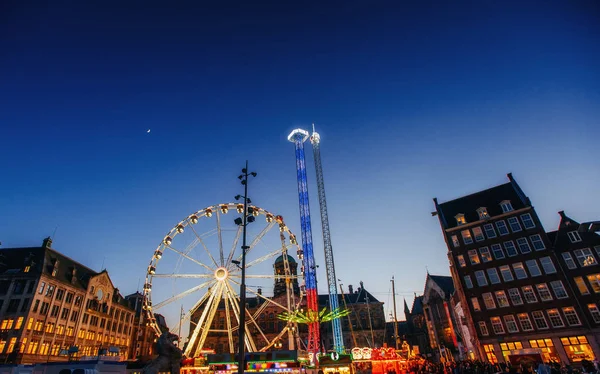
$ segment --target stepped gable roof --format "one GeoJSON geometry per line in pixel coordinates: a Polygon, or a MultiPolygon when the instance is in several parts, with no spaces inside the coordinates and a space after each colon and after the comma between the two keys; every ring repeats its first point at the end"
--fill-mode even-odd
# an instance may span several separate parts
{"type": "Polygon", "coordinates": [[[464,214],[467,223],[479,221],[480,219],[476,209],[483,207],[487,208],[487,212],[491,217],[503,214],[500,203],[505,200],[509,200],[514,210],[518,210],[530,205],[529,199],[523,193],[510,174],[509,175],[510,182],[506,183],[487,189],[465,196],[439,204],[438,209],[442,216],[441,219],[445,224],[445,229],[458,227],[455,216],[459,214],[464,214]]]}
{"type": "Polygon", "coordinates": [[[416,296],[413,302],[412,308],[411,311],[411,315],[422,314],[423,314],[423,295],[419,296],[416,296]]]}
{"type": "Polygon", "coordinates": [[[429,275],[430,279],[436,283],[448,297],[452,295],[453,294],[455,290],[452,277],[451,276],[429,275]]]}
{"type": "Polygon", "coordinates": [[[552,244],[555,251],[560,252],[581,248],[595,246],[599,244],[600,238],[596,231],[598,231],[600,227],[600,222],[592,222],[580,223],[567,216],[564,211],[557,212],[560,216],[561,220],[556,231],[548,232],[547,234],[549,239],[552,244]],[[581,239],[581,242],[572,243],[567,233],[577,231],[581,239]]]}
{"type": "Polygon", "coordinates": [[[7,273],[19,273],[37,275],[44,274],[61,282],[67,283],[86,291],[89,278],[98,274],[98,273],[53,249],[45,247],[22,247],[20,248],[4,248],[0,249],[0,274],[7,273]],[[27,264],[31,267],[29,273],[24,273],[24,269],[27,264]],[[56,275],[52,275],[56,262],[58,261],[56,275]]]}

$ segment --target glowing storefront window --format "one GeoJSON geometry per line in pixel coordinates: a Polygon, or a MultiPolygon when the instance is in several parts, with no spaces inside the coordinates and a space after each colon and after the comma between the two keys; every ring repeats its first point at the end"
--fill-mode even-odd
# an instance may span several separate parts
{"type": "Polygon", "coordinates": [[[496,356],[494,352],[494,348],[492,344],[485,344],[483,345],[488,361],[493,364],[498,363],[497,357],[496,356]]]}
{"type": "Polygon", "coordinates": [[[533,348],[540,348],[542,356],[545,362],[550,362],[554,361],[556,362],[560,362],[560,359],[553,344],[552,339],[539,339],[535,340],[529,340],[530,346],[533,348]]]}
{"type": "Polygon", "coordinates": [[[500,346],[502,351],[502,355],[503,355],[506,362],[510,362],[508,356],[510,355],[510,351],[518,350],[523,349],[523,346],[521,342],[518,341],[514,342],[500,343],[500,346]]]}
{"type": "Polygon", "coordinates": [[[594,361],[594,355],[591,347],[588,342],[587,338],[584,336],[575,336],[571,337],[565,337],[561,338],[561,342],[564,348],[569,360],[572,362],[579,362],[585,359],[590,361],[594,361]]]}

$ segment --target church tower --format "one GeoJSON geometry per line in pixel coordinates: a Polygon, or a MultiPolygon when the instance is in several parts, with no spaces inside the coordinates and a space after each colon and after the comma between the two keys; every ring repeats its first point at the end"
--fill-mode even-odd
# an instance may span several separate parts
{"type": "MultiPolygon", "coordinates": [[[[291,255],[287,255],[287,259],[291,275],[295,278],[291,279],[292,283],[292,288],[295,295],[299,295],[299,286],[297,276],[298,264],[291,255]]],[[[274,289],[273,298],[286,294],[286,279],[276,277],[274,284],[274,289]]],[[[274,268],[274,274],[277,276],[283,276],[285,273],[285,267],[283,255],[280,255],[275,261],[273,266],[274,268]]]]}

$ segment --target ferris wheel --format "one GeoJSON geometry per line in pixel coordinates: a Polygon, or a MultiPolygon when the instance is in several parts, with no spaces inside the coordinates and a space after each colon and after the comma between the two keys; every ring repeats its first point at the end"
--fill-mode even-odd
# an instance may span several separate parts
{"type": "MultiPolygon", "coordinates": [[[[243,213],[245,205],[237,203],[227,203],[208,207],[189,215],[168,232],[154,252],[147,270],[144,287],[144,307],[149,323],[158,336],[162,333],[158,315],[163,316],[172,333],[188,338],[184,351],[186,357],[196,357],[209,348],[221,353],[233,353],[237,352],[240,314],[239,294],[241,279],[241,239],[243,226],[234,224],[234,212],[243,213]]],[[[292,322],[280,320],[276,316],[283,312],[293,313],[299,309],[302,302],[304,286],[302,260],[303,254],[294,235],[286,225],[282,217],[255,206],[248,206],[249,221],[254,221],[246,227],[249,246],[246,253],[246,269],[245,344],[247,352],[259,352],[286,344],[291,351],[299,341],[296,325],[292,322]],[[296,252],[297,260],[288,254],[296,252]]]]}

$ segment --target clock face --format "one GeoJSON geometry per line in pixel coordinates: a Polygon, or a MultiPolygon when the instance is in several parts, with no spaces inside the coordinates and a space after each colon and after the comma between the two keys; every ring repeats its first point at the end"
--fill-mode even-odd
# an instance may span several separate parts
{"type": "Polygon", "coordinates": [[[99,301],[102,301],[104,294],[102,290],[103,289],[98,289],[97,293],[96,295],[99,301]]]}

